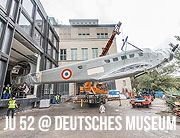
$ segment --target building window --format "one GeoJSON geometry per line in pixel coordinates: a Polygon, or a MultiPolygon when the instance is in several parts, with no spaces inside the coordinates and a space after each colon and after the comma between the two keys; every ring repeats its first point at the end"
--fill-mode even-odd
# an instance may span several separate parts
{"type": "Polygon", "coordinates": [[[92,58],[97,58],[98,56],[98,48],[92,48],[92,58]]]}
{"type": "Polygon", "coordinates": [[[105,33],[105,38],[108,38],[108,33],[105,33]]]}
{"type": "Polygon", "coordinates": [[[31,24],[23,14],[21,13],[20,15],[19,24],[26,33],[30,35],[31,33],[31,29],[32,25],[31,24]]]}
{"type": "Polygon", "coordinates": [[[71,60],[77,60],[77,48],[72,48],[71,51],[71,60]]]}
{"type": "Polygon", "coordinates": [[[100,38],[100,33],[97,33],[97,38],[100,38]]]}
{"type": "Polygon", "coordinates": [[[33,2],[32,4],[31,0],[23,0],[23,5],[22,3],[23,6],[30,16],[31,17],[33,17],[33,13],[34,7],[33,2]]]}
{"type": "Polygon", "coordinates": [[[122,61],[123,60],[127,59],[127,56],[125,55],[123,56],[121,56],[122,61]]]}
{"type": "Polygon", "coordinates": [[[37,26],[38,26],[41,31],[42,33],[43,31],[44,26],[44,22],[43,18],[40,13],[38,9],[37,11],[36,17],[36,21],[35,21],[37,26]]]}
{"type": "Polygon", "coordinates": [[[90,34],[88,32],[87,34],[83,33],[84,34],[79,33],[78,36],[78,38],[89,38],[90,36],[90,34]]]}
{"type": "Polygon", "coordinates": [[[38,46],[42,46],[43,41],[43,37],[42,36],[38,31],[38,30],[35,29],[34,36],[34,40],[37,42],[38,46]]]}
{"type": "Polygon", "coordinates": [[[104,33],[101,33],[100,38],[104,38],[104,33]]]}
{"type": "Polygon", "coordinates": [[[17,9],[17,1],[16,0],[12,0],[12,4],[10,12],[10,15],[14,21],[16,15],[17,9]]]}
{"type": "Polygon", "coordinates": [[[88,60],[88,48],[83,48],[81,49],[82,53],[82,60],[88,60]]]}
{"type": "Polygon", "coordinates": [[[60,49],[60,60],[66,60],[66,49],[60,49]]]}
{"type": "Polygon", "coordinates": [[[0,5],[6,10],[7,10],[8,4],[7,5],[8,0],[0,0],[0,5]]]}

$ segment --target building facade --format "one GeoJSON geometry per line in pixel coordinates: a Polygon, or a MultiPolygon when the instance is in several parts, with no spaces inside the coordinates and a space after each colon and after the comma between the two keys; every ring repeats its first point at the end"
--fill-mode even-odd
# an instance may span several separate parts
{"type": "MultiPolygon", "coordinates": [[[[47,69],[54,68],[58,66],[59,48],[59,38],[53,27],[49,22],[48,17],[41,4],[39,0],[0,0],[0,98],[2,98],[3,87],[8,84],[13,84],[17,76],[25,75],[29,73],[41,71],[47,69]]],[[[31,89],[31,94],[34,95],[34,98],[44,98],[49,97],[57,93],[57,84],[43,84],[45,85],[36,86],[31,89]]]]}
{"type": "MultiPolygon", "coordinates": [[[[116,24],[100,24],[98,23],[98,19],[70,19],[69,21],[70,25],[56,25],[54,26],[56,31],[61,39],[59,54],[60,57],[59,66],[62,66],[75,63],[81,61],[96,58],[100,55],[103,49],[106,45],[108,41],[112,34],[112,32],[116,24]]],[[[64,94],[69,95],[79,94],[79,88],[82,84],[71,83],[69,84],[60,84],[61,86],[59,87],[61,92],[64,94]]],[[[114,40],[108,54],[112,54],[117,53],[117,49],[116,40],[114,40]]],[[[116,85],[114,80],[113,80],[109,82],[108,81],[109,87],[109,89],[116,89],[116,85]]],[[[117,85],[120,81],[116,81],[117,85]]]]}

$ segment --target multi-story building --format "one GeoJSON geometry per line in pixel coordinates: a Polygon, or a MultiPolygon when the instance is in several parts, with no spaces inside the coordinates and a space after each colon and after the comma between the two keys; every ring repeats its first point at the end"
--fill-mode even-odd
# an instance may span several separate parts
{"type": "MultiPolygon", "coordinates": [[[[100,24],[98,23],[98,19],[69,19],[70,25],[54,25],[56,31],[61,39],[60,47],[59,52],[60,57],[59,66],[63,66],[69,64],[75,63],[81,61],[99,57],[103,49],[106,45],[108,41],[112,34],[112,32],[115,26],[115,24],[100,24]]],[[[68,84],[60,84],[59,89],[63,94],[70,95],[78,94],[79,92],[80,83],[72,83],[68,84]]],[[[114,40],[110,49],[108,53],[109,54],[117,53],[117,51],[116,40],[114,40]]],[[[111,89],[116,89],[115,81],[111,80],[113,81],[108,82],[110,90],[111,89]]],[[[118,80],[116,83],[119,84],[118,80]]]]}
{"type": "MultiPolygon", "coordinates": [[[[54,68],[58,66],[59,38],[53,27],[49,22],[48,17],[41,4],[39,0],[0,0],[0,102],[0,106],[3,106],[3,103],[7,104],[6,101],[1,100],[4,85],[12,84],[16,77],[21,75],[25,75],[29,73],[41,71],[47,69],[54,68]]],[[[36,86],[31,89],[32,95],[30,99],[28,98],[21,100],[24,103],[28,103],[32,102],[37,101],[37,99],[49,97],[57,93],[57,84],[43,84],[45,85],[36,86]]]]}

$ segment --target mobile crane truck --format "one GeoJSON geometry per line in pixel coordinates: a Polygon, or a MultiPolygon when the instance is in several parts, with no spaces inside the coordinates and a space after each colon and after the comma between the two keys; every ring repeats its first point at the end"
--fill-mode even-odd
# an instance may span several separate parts
{"type": "MultiPolygon", "coordinates": [[[[83,84],[84,85],[80,87],[80,92],[81,94],[74,97],[73,99],[73,103],[81,103],[81,108],[83,104],[84,103],[93,104],[97,104],[101,103],[105,104],[108,100],[108,93],[109,91],[107,83],[101,83],[97,82],[97,83],[94,87],[92,82],[87,82],[83,84]]],[[[117,23],[115,27],[109,40],[105,47],[100,55],[100,57],[105,56],[108,52],[111,46],[116,35],[117,33],[118,35],[120,34],[119,30],[122,23],[120,22],[117,23]]],[[[120,99],[116,97],[112,100],[119,100],[120,99]]],[[[112,97],[111,96],[111,101],[112,99],[112,97]]]]}

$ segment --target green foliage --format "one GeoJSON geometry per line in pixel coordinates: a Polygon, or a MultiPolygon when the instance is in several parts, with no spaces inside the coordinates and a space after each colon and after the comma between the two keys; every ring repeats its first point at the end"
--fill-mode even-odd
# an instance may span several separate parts
{"type": "Polygon", "coordinates": [[[137,78],[133,81],[131,82],[133,82],[133,86],[139,89],[144,88],[146,88],[158,91],[168,91],[180,89],[178,88],[179,84],[176,79],[177,78],[170,77],[172,76],[164,75],[160,75],[155,69],[154,71],[147,73],[149,74],[143,75],[137,78]],[[134,83],[135,82],[137,83],[134,83]]]}
{"type": "MultiPolygon", "coordinates": [[[[145,88],[152,89],[152,90],[168,92],[168,91],[172,92],[176,92],[176,91],[180,90],[180,78],[174,78],[168,74],[171,74],[179,69],[180,65],[180,45],[176,50],[174,54],[175,62],[176,63],[167,66],[163,68],[161,74],[159,73],[155,70],[152,71],[147,74],[141,76],[135,79],[132,79],[132,85],[133,89],[134,87],[138,89],[145,88]]],[[[175,36],[175,38],[178,40],[176,41],[180,41],[180,37],[179,36],[175,36]]],[[[168,44],[173,48],[175,45],[172,43],[168,44]]]]}

